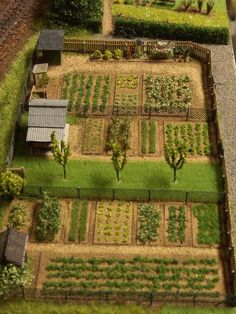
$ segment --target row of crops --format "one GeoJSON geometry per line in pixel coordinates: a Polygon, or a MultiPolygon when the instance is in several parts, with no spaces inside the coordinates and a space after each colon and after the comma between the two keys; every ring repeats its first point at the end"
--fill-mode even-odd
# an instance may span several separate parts
{"type": "Polygon", "coordinates": [[[220,280],[218,267],[215,259],[206,258],[202,259],[198,258],[187,258],[183,259],[171,258],[153,258],[136,256],[132,258],[96,258],[94,257],[89,259],[73,257],[66,258],[60,257],[53,257],[46,268],[47,272],[47,277],[43,285],[43,289],[49,292],[63,289],[72,291],[74,290],[113,291],[136,292],[134,291],[153,292],[175,292],[198,293],[205,293],[210,296],[217,295],[217,284],[220,280]]]}

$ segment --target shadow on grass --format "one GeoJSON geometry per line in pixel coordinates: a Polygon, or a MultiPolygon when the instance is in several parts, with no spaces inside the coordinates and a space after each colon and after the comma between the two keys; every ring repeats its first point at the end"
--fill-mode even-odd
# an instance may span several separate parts
{"type": "Polygon", "coordinates": [[[105,176],[101,176],[101,172],[97,171],[99,172],[94,171],[92,175],[90,177],[90,182],[92,187],[99,188],[111,188],[114,184],[114,183],[113,179],[109,178],[104,175],[105,176]]]}

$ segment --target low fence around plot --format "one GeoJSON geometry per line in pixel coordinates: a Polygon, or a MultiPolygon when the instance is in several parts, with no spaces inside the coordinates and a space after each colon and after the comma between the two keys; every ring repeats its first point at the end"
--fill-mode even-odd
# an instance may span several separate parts
{"type": "Polygon", "coordinates": [[[170,190],[144,189],[119,189],[115,188],[105,189],[91,188],[71,187],[43,186],[25,185],[22,192],[21,196],[26,197],[42,197],[43,192],[47,192],[51,195],[57,197],[70,198],[74,198],[92,200],[109,200],[132,201],[140,201],[144,202],[157,201],[162,202],[173,201],[184,202],[184,203],[193,202],[223,203],[225,198],[225,193],[220,191],[192,191],[170,190]]]}
{"type": "Polygon", "coordinates": [[[53,301],[65,303],[70,302],[76,303],[97,302],[107,303],[111,302],[120,303],[142,303],[150,305],[172,303],[188,304],[193,306],[202,304],[214,306],[226,303],[227,296],[221,295],[217,292],[160,292],[122,291],[103,291],[81,290],[64,290],[56,289],[52,291],[48,291],[41,289],[27,289],[23,288],[12,293],[12,297],[16,298],[20,297],[26,300],[35,300],[35,299],[47,301],[53,301]]]}

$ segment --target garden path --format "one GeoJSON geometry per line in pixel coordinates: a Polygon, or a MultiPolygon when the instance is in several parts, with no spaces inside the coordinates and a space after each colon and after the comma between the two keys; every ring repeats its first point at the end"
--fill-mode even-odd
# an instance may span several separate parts
{"type": "Polygon", "coordinates": [[[102,31],[103,35],[108,36],[112,34],[113,28],[112,23],[111,6],[111,0],[104,0],[104,9],[102,25],[103,25],[103,29],[102,31]]]}

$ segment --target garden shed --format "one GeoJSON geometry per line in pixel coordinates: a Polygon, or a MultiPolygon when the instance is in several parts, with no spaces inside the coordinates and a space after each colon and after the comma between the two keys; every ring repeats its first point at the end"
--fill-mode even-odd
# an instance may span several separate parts
{"type": "Polygon", "coordinates": [[[47,63],[50,65],[60,65],[61,63],[61,54],[64,48],[64,31],[62,30],[53,30],[45,29],[41,31],[36,47],[37,59],[38,61],[39,59],[41,63],[47,63]]]}
{"type": "Polygon", "coordinates": [[[34,99],[29,102],[29,108],[28,127],[26,141],[30,143],[34,154],[35,149],[45,150],[49,150],[51,141],[51,135],[54,130],[58,141],[65,140],[63,141],[67,142],[69,126],[66,122],[68,100],[52,99],[34,99]]]}
{"type": "Polygon", "coordinates": [[[23,265],[25,261],[27,244],[28,240],[28,235],[24,234],[19,231],[15,229],[8,229],[0,233],[0,262],[1,264],[10,263],[14,264],[18,266],[23,266],[23,265]]]}

